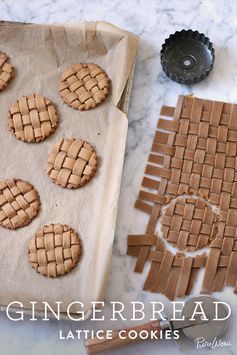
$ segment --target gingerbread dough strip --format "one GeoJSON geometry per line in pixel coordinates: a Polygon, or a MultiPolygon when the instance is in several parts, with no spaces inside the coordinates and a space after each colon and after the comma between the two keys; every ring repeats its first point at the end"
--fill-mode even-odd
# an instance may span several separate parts
{"type": "Polygon", "coordinates": [[[227,274],[227,268],[229,264],[230,260],[230,257],[233,247],[234,240],[231,238],[226,238],[226,237],[222,239],[221,253],[218,264],[218,268],[215,277],[212,288],[212,291],[220,291],[223,289],[225,282],[227,274]]]}
{"type": "Polygon", "coordinates": [[[191,272],[191,270],[193,262],[193,258],[191,257],[184,257],[183,260],[180,273],[178,284],[177,286],[176,297],[183,297],[186,293],[191,272]]]}
{"type": "MultiPolygon", "coordinates": [[[[136,264],[134,270],[134,272],[138,272],[140,273],[143,271],[144,265],[148,257],[150,248],[149,246],[144,246],[146,247],[141,247],[139,252],[136,264]]],[[[160,211],[161,205],[159,204],[155,204],[155,206],[152,210],[152,212],[149,221],[146,231],[146,234],[154,234],[155,232],[156,224],[160,211]]]]}
{"type": "Polygon", "coordinates": [[[164,293],[167,298],[171,300],[174,300],[177,286],[180,275],[182,260],[182,259],[184,255],[176,255],[174,259],[173,265],[170,272],[164,293]]]}
{"type": "Polygon", "coordinates": [[[235,287],[235,285],[237,277],[237,251],[232,251],[229,261],[229,263],[227,269],[227,273],[225,283],[230,286],[235,287]]]}
{"type": "Polygon", "coordinates": [[[221,249],[222,240],[219,240],[217,245],[216,241],[214,242],[213,243],[213,247],[212,247],[207,260],[206,268],[202,286],[202,292],[205,293],[210,293],[214,282],[218,266],[218,262],[220,257],[221,252],[220,247],[221,249]]]}
{"type": "MultiPolygon", "coordinates": [[[[167,185],[167,180],[169,177],[168,170],[160,168],[152,167],[148,165],[145,172],[147,174],[151,174],[155,173],[159,177],[161,177],[161,181],[159,184],[157,193],[164,195],[165,193],[165,188],[167,185]],[[162,177],[165,178],[166,179],[162,179],[162,177]]],[[[156,225],[157,220],[160,214],[161,205],[156,203],[153,208],[151,212],[149,221],[146,232],[150,234],[154,233],[156,225]]],[[[138,257],[136,265],[134,271],[137,272],[142,272],[145,263],[148,257],[150,248],[146,246],[141,248],[138,257]]],[[[175,138],[175,134],[169,134],[168,136],[164,135],[158,133],[154,139],[163,137],[163,141],[167,141],[168,146],[171,146],[173,143],[175,138]]],[[[181,112],[182,103],[184,98],[179,98],[177,107],[174,111],[175,118],[178,119],[181,112]]],[[[177,124],[175,123],[175,127],[169,126],[176,131],[178,129],[179,123],[177,124]]],[[[168,122],[173,122],[175,121],[169,121],[163,120],[167,128],[167,124],[171,124],[168,122]]],[[[168,161],[164,161],[164,166],[169,166],[168,161]]],[[[169,154],[173,155],[173,151],[169,150],[169,154]]],[[[137,202],[136,206],[139,204],[137,202]]],[[[148,208],[145,209],[148,210],[148,208]]]]}
{"type": "Polygon", "coordinates": [[[164,253],[163,259],[162,259],[159,271],[158,272],[156,281],[152,289],[152,292],[156,292],[163,293],[166,287],[167,280],[171,269],[174,257],[174,256],[170,251],[166,250],[164,253]]]}
{"type": "Polygon", "coordinates": [[[156,250],[154,251],[150,251],[149,258],[150,256],[151,264],[150,270],[149,272],[143,287],[144,290],[152,290],[152,288],[157,278],[161,262],[163,258],[165,247],[164,249],[164,244],[159,237],[158,239],[157,237],[156,250]]]}
{"type": "Polygon", "coordinates": [[[165,116],[172,117],[174,116],[175,108],[170,106],[162,106],[160,111],[160,115],[165,116]]]}
{"type": "Polygon", "coordinates": [[[186,291],[186,295],[190,295],[190,294],[197,279],[198,273],[200,269],[200,268],[205,267],[206,263],[207,257],[205,253],[201,254],[203,255],[198,255],[194,258],[190,275],[187,288],[186,291]]]}

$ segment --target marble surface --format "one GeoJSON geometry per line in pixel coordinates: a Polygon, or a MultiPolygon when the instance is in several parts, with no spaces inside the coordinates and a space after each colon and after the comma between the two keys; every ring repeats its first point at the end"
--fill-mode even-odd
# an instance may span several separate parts
{"type": "MultiPolygon", "coordinates": [[[[126,256],[126,237],[128,233],[140,233],[144,231],[147,221],[147,216],[135,210],[133,206],[138,193],[160,108],[162,104],[175,105],[177,96],[181,94],[193,93],[197,96],[233,102],[237,102],[236,80],[237,76],[237,53],[236,49],[237,33],[237,3],[233,0],[186,0],[182,1],[174,0],[80,0],[65,1],[61,0],[0,0],[0,16],[2,20],[42,23],[67,22],[86,20],[105,20],[137,34],[141,39],[136,68],[129,114],[129,129],[117,224],[110,277],[107,285],[105,315],[109,318],[111,310],[109,301],[120,301],[126,304],[126,315],[129,320],[131,312],[128,302],[136,300],[145,302],[148,319],[150,314],[149,301],[159,300],[169,304],[163,296],[141,291],[145,275],[133,274],[134,259],[126,256]],[[183,28],[192,28],[203,32],[211,38],[216,50],[216,60],[214,69],[206,80],[194,86],[181,86],[169,80],[162,71],[159,60],[159,51],[164,39],[171,33],[183,28]]],[[[83,342],[78,340],[59,340],[59,329],[65,331],[81,329],[118,328],[125,325],[121,322],[112,322],[106,321],[100,324],[88,321],[82,324],[65,321],[31,322],[27,319],[23,322],[10,322],[4,314],[0,314],[0,347],[2,355],[59,355],[67,353],[69,355],[84,354],[83,342]]],[[[179,354],[179,350],[171,340],[142,344],[109,353],[110,354],[127,354],[131,355],[149,353],[149,355],[162,354],[179,354]]],[[[232,326],[237,320],[237,298],[229,288],[215,296],[223,300],[228,301],[233,311],[232,325],[225,338],[233,343],[232,347],[212,350],[211,354],[237,354],[237,340],[234,336],[237,328],[232,326]]],[[[180,345],[185,354],[196,353],[193,344],[186,341],[180,345]]]]}

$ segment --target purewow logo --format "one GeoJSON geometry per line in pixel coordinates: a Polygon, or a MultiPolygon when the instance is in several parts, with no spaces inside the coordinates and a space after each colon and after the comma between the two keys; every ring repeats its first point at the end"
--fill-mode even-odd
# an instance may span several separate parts
{"type": "Polygon", "coordinates": [[[232,343],[229,341],[223,341],[220,339],[215,338],[211,341],[205,341],[207,340],[203,337],[199,337],[195,339],[196,347],[198,349],[203,349],[208,348],[213,350],[217,348],[230,347],[232,346],[232,343]]]}

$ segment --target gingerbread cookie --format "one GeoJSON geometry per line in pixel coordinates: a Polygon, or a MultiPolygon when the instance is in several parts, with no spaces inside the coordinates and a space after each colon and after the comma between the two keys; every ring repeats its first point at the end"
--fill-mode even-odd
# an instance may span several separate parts
{"type": "Polygon", "coordinates": [[[52,148],[50,155],[49,155],[46,167],[46,171],[49,176],[53,182],[65,188],[78,188],[82,186],[90,180],[94,176],[96,169],[97,163],[97,159],[95,151],[93,147],[87,142],[81,139],[62,139],[59,143],[55,144],[52,148]]]}
{"type": "Polygon", "coordinates": [[[30,96],[24,96],[17,100],[11,107],[9,111],[8,120],[8,124],[9,130],[15,134],[16,138],[22,141],[27,142],[39,142],[45,139],[49,136],[55,131],[58,124],[58,117],[55,108],[50,100],[42,96],[43,95],[34,94],[30,96]]]}
{"type": "Polygon", "coordinates": [[[40,201],[38,193],[35,189],[29,182],[18,179],[8,179],[10,180],[0,181],[0,225],[5,228],[10,229],[16,229],[28,225],[31,221],[37,214],[39,210],[40,205],[40,201]]]}
{"type": "Polygon", "coordinates": [[[8,84],[13,77],[14,75],[14,71],[13,67],[10,63],[9,58],[5,53],[1,52],[0,53],[0,90],[3,90],[8,84]]]}
{"type": "Polygon", "coordinates": [[[103,101],[104,101],[109,92],[109,79],[105,71],[95,64],[85,64],[79,63],[71,66],[66,69],[62,75],[60,83],[60,92],[61,96],[65,103],[74,108],[82,111],[85,110],[92,109],[103,101]]]}
{"type": "Polygon", "coordinates": [[[81,250],[80,240],[78,234],[71,228],[67,225],[57,224],[49,224],[51,225],[46,225],[38,230],[33,238],[29,242],[28,254],[29,260],[33,268],[39,273],[45,276],[52,277],[57,277],[69,272],[75,267],[80,258],[81,250]]]}

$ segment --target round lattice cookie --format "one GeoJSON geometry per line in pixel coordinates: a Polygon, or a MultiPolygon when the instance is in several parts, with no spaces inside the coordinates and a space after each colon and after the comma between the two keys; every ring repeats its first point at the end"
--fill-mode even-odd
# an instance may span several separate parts
{"type": "Polygon", "coordinates": [[[9,58],[5,53],[1,52],[0,53],[0,90],[3,90],[8,84],[14,75],[14,69],[12,65],[11,66],[9,58]]]}
{"type": "Polygon", "coordinates": [[[94,64],[80,64],[75,64],[67,68],[64,72],[61,77],[60,86],[60,93],[62,98],[64,102],[76,109],[83,111],[84,110],[92,109],[103,101],[104,101],[108,94],[110,85],[108,76],[98,65],[94,64]]]}
{"type": "Polygon", "coordinates": [[[43,95],[34,94],[30,96],[24,96],[18,99],[11,107],[9,111],[8,120],[8,126],[10,130],[15,134],[16,138],[22,141],[27,142],[39,142],[43,140],[49,136],[55,131],[58,124],[58,118],[55,107],[50,100],[42,96],[43,95]]]}
{"type": "Polygon", "coordinates": [[[61,141],[53,146],[47,162],[46,169],[47,174],[49,175],[53,182],[65,188],[78,188],[82,186],[90,180],[94,176],[96,169],[97,163],[97,159],[95,151],[93,147],[87,142],[81,139],[62,139],[61,141]]]}
{"type": "Polygon", "coordinates": [[[57,277],[69,272],[75,267],[80,258],[81,250],[80,240],[78,234],[71,228],[67,225],[55,224],[49,224],[51,225],[46,225],[37,231],[34,237],[29,242],[28,254],[29,260],[33,268],[42,275],[50,277],[57,277]]]}
{"type": "Polygon", "coordinates": [[[172,245],[183,251],[192,251],[203,248],[210,244],[213,239],[217,236],[218,231],[219,217],[213,209],[204,199],[197,197],[198,198],[190,197],[178,197],[170,203],[170,204],[165,210],[161,218],[161,230],[162,234],[167,240],[172,245]]]}
{"type": "Polygon", "coordinates": [[[30,222],[37,214],[39,210],[40,205],[40,201],[38,193],[35,189],[29,182],[18,179],[8,179],[10,180],[0,181],[0,225],[6,228],[11,229],[16,229],[24,226],[30,223],[30,222]]]}

